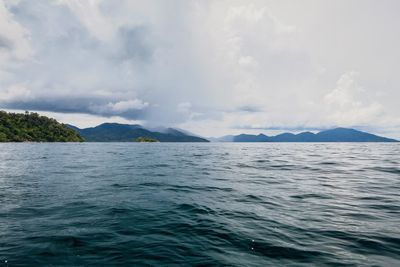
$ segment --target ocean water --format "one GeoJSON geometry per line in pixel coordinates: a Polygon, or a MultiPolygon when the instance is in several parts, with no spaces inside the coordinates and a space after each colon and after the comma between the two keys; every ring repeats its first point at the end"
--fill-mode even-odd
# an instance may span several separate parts
{"type": "Polygon", "coordinates": [[[25,144],[0,144],[0,266],[319,266],[400,266],[400,144],[337,143],[333,144],[267,143],[211,143],[207,144],[161,143],[150,144],[139,143],[25,144]]]}

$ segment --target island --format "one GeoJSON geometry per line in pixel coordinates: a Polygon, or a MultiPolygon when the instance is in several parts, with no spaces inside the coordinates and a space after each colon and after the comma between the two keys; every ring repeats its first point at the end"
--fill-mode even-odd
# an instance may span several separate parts
{"type": "Polygon", "coordinates": [[[268,136],[262,133],[257,135],[247,134],[233,135],[225,136],[218,138],[211,139],[212,141],[217,142],[287,142],[323,142],[327,143],[332,142],[398,142],[398,140],[393,139],[380,136],[350,128],[343,128],[339,127],[339,128],[330,129],[321,131],[317,133],[307,132],[302,132],[297,134],[291,133],[284,133],[273,136],[268,136]]]}
{"type": "Polygon", "coordinates": [[[64,124],[60,123],[53,119],[34,113],[27,112],[23,113],[8,113],[0,110],[0,142],[83,142],[84,140],[79,133],[64,124]]]}
{"type": "Polygon", "coordinates": [[[140,143],[146,142],[150,143],[159,142],[158,140],[153,138],[147,137],[139,137],[134,140],[137,142],[142,142],[140,143]]]}
{"type": "Polygon", "coordinates": [[[209,142],[207,139],[191,134],[185,131],[172,128],[160,128],[156,130],[152,129],[147,129],[143,126],[134,124],[132,125],[128,124],[110,123],[104,123],[97,126],[83,129],[70,125],[67,126],[76,131],[84,138],[86,142],[133,142],[139,138],[150,138],[162,142],[209,142]]]}

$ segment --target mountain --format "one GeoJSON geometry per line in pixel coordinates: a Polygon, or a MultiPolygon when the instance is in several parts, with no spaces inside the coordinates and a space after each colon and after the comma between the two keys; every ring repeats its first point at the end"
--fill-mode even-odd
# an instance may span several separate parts
{"type": "Polygon", "coordinates": [[[323,142],[397,142],[397,140],[387,138],[360,131],[353,129],[339,128],[323,131],[316,134],[316,140],[323,142]]]}
{"type": "MultiPolygon", "coordinates": [[[[267,136],[263,134],[256,135],[244,134],[233,136],[229,139],[233,142],[399,142],[396,140],[379,136],[365,132],[347,128],[336,128],[334,129],[326,130],[315,134],[310,132],[303,132],[298,134],[288,133],[284,133],[274,136],[267,136]]],[[[221,142],[227,142],[227,137],[222,137],[214,140],[221,142]]]]}
{"type": "Polygon", "coordinates": [[[69,125],[69,127],[76,130],[86,141],[91,142],[133,142],[140,138],[148,138],[157,140],[161,142],[208,142],[208,140],[200,137],[189,135],[175,129],[169,128],[166,129],[162,132],[153,131],[146,129],[139,125],[133,125],[114,123],[104,123],[95,127],[91,128],[80,129],[74,126],[69,125]]]}
{"type": "Polygon", "coordinates": [[[233,142],[267,142],[268,138],[269,137],[263,134],[255,135],[241,134],[233,137],[233,142]]]}
{"type": "Polygon", "coordinates": [[[36,113],[31,113],[27,112],[23,114],[19,113],[8,113],[0,110],[0,142],[82,142],[83,139],[77,132],[66,125],[60,123],[55,120],[44,116],[40,116],[36,113]]]}
{"type": "MultiPolygon", "coordinates": [[[[206,139],[181,130],[170,128],[164,128],[160,131],[147,129],[139,125],[133,125],[113,123],[104,123],[95,127],[82,129],[71,125],[62,124],[53,119],[33,113],[26,112],[25,114],[15,113],[8,113],[0,110],[0,142],[22,142],[26,141],[37,142],[80,142],[84,141],[93,142],[134,142],[138,140],[146,141],[153,140],[163,142],[210,142],[206,139]]],[[[396,140],[379,136],[365,132],[347,128],[336,128],[334,129],[326,130],[315,134],[311,132],[303,132],[298,134],[288,133],[284,133],[274,136],[268,136],[263,134],[255,135],[248,134],[232,135],[216,138],[210,138],[210,140],[218,142],[399,142],[396,140]]]]}

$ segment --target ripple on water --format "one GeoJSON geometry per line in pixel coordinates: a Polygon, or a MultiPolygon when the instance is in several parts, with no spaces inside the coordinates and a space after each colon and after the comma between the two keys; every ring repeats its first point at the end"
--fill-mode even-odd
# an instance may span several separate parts
{"type": "Polygon", "coordinates": [[[399,177],[400,145],[365,144],[184,144],[130,145],[85,143],[78,146],[71,144],[0,144],[0,262],[0,266],[222,266],[400,266],[400,182],[399,177]]]}

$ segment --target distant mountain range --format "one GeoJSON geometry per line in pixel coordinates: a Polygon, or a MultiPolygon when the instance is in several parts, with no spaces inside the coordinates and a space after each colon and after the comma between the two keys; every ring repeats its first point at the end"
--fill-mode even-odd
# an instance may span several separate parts
{"type": "Polygon", "coordinates": [[[217,142],[399,142],[397,140],[383,137],[349,128],[338,128],[322,131],[318,133],[304,132],[298,134],[284,133],[274,136],[268,136],[263,134],[255,135],[245,134],[224,136],[219,138],[212,138],[206,139],[181,129],[167,128],[147,129],[140,125],[134,125],[114,123],[104,123],[95,127],[81,129],[72,125],[62,124],[53,119],[33,113],[26,112],[25,114],[11,113],[0,111],[0,142],[80,142],[84,141],[91,142],[210,142],[208,141],[217,142]]]}
{"type": "Polygon", "coordinates": [[[140,125],[134,125],[114,123],[104,123],[95,127],[81,129],[71,125],[67,126],[76,131],[88,142],[134,142],[138,137],[154,139],[161,142],[248,142],[399,142],[396,140],[383,137],[349,128],[338,128],[322,131],[318,133],[304,132],[298,134],[284,133],[274,136],[268,136],[263,134],[255,135],[248,134],[230,135],[218,138],[210,138],[208,140],[185,131],[171,128],[161,128],[154,130],[147,129],[140,125]]]}
{"type": "Polygon", "coordinates": [[[297,134],[288,133],[284,133],[274,136],[268,136],[263,134],[255,135],[245,134],[235,135],[231,135],[218,138],[212,139],[212,141],[223,142],[398,142],[397,140],[383,137],[353,129],[345,128],[336,128],[334,129],[326,130],[315,134],[311,132],[304,132],[297,134]]]}
{"type": "Polygon", "coordinates": [[[133,142],[140,137],[145,138],[149,138],[154,139],[161,142],[209,142],[208,140],[203,138],[191,135],[179,130],[171,128],[167,128],[160,131],[153,131],[145,128],[139,125],[133,125],[113,123],[104,123],[92,128],[81,129],[71,125],[67,126],[76,131],[88,142],[133,142]]]}

